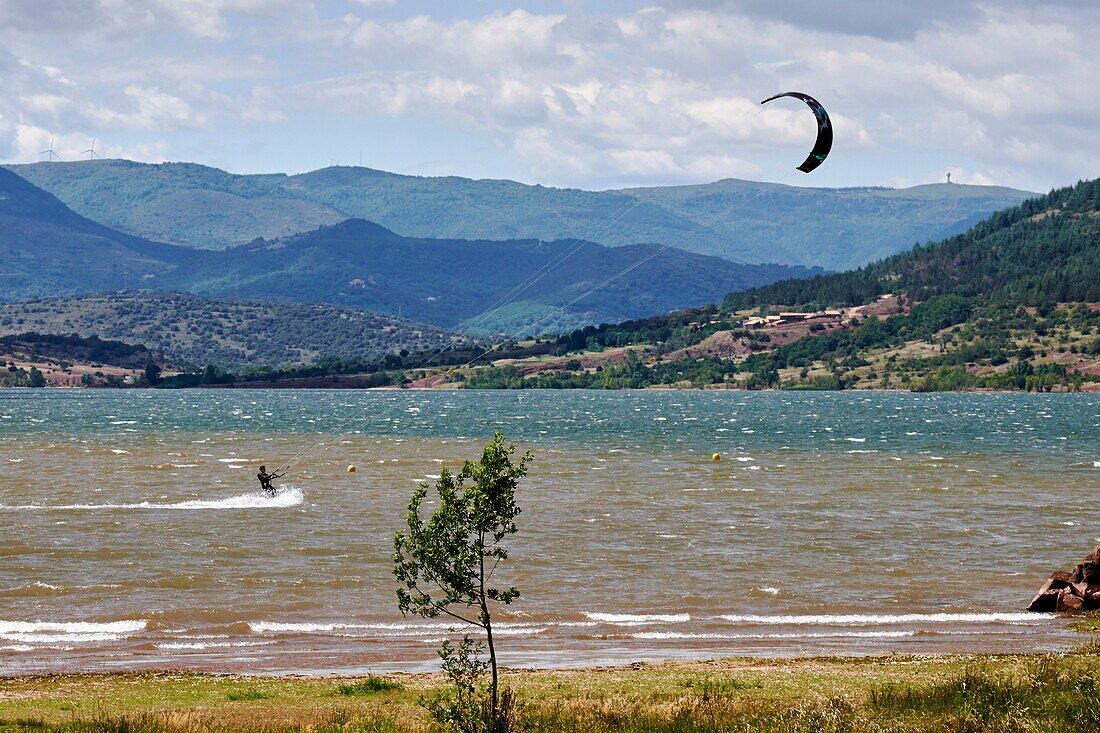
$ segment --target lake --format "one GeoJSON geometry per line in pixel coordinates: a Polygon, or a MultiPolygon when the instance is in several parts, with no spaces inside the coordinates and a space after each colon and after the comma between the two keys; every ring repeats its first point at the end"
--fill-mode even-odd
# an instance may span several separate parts
{"type": "Polygon", "coordinates": [[[1070,567],[1100,540],[1100,395],[821,393],[698,391],[588,392],[145,390],[1,390],[0,395],[0,671],[173,667],[230,671],[313,672],[434,668],[434,650],[451,629],[446,621],[403,618],[396,610],[390,555],[413,488],[478,453],[495,429],[534,454],[508,568],[497,574],[523,593],[500,617],[502,660],[512,666],[567,666],[691,657],[1027,651],[1069,648],[1082,642],[1059,618],[1022,612],[1052,569],[1070,567]],[[274,500],[261,495],[254,475],[260,463],[272,466],[297,459],[274,500]]]}

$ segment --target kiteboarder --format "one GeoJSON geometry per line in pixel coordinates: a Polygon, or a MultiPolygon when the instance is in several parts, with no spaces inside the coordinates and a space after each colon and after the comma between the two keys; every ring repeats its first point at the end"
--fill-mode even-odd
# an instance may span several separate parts
{"type": "Polygon", "coordinates": [[[261,488],[268,496],[273,497],[276,495],[276,489],[271,485],[271,481],[286,475],[275,472],[268,474],[266,471],[266,466],[261,465],[258,472],[257,477],[261,484],[261,488]]]}

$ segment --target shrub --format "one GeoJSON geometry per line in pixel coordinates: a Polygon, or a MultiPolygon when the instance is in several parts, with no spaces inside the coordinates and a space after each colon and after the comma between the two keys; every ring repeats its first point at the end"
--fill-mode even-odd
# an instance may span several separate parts
{"type": "Polygon", "coordinates": [[[371,675],[363,679],[350,683],[339,684],[336,689],[337,694],[348,696],[365,696],[400,690],[404,688],[401,683],[378,676],[371,675]]]}

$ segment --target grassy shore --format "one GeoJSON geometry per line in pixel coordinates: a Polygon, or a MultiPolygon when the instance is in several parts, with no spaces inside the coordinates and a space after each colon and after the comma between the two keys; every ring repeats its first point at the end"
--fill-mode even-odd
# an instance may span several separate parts
{"type": "MultiPolygon", "coordinates": [[[[739,659],[564,671],[510,672],[504,680],[521,698],[519,731],[587,732],[592,731],[750,731],[824,733],[891,731],[1083,732],[1100,730],[1100,644],[1066,655],[834,658],[783,661],[739,659]]],[[[431,731],[417,698],[442,682],[431,674],[356,678],[248,677],[176,672],[148,673],[51,675],[0,679],[0,733],[35,731],[42,733],[245,733],[300,731],[327,733],[431,731]]]]}

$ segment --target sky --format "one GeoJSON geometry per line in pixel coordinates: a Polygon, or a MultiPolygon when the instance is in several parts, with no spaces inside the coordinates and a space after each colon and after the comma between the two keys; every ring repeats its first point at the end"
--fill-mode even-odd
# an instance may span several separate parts
{"type": "Polygon", "coordinates": [[[503,178],[544,185],[588,188],[699,183],[734,177],[817,186],[912,185],[946,179],[1043,191],[1100,175],[1100,3],[1090,0],[972,2],[968,0],[795,0],[539,2],[370,0],[0,0],[0,161],[42,161],[49,146],[63,159],[87,158],[94,138],[96,154],[150,162],[190,161],[241,173],[308,171],[334,164],[364,166],[408,174],[503,178]],[[812,174],[791,173],[811,148],[816,126],[811,111],[791,98],[760,107],[763,98],[794,89],[817,96],[833,117],[836,141],[829,160],[812,174]]]}

